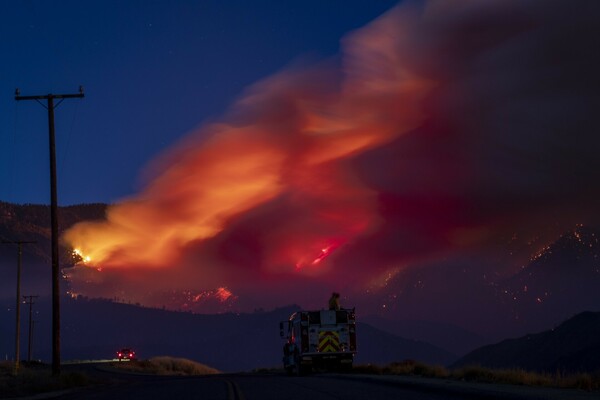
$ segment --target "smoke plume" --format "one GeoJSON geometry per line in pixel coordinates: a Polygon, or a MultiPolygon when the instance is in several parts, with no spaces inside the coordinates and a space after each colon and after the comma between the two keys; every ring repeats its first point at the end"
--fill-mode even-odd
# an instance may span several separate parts
{"type": "Polygon", "coordinates": [[[226,299],[273,305],[283,298],[309,305],[313,295],[324,298],[331,289],[351,291],[355,299],[373,284],[402,269],[470,252],[478,257],[496,247],[505,235],[552,235],[575,223],[596,223],[600,190],[599,124],[594,112],[598,105],[600,58],[593,49],[600,38],[596,22],[600,7],[596,1],[440,1],[402,4],[342,40],[341,68],[331,61],[310,67],[288,69],[250,87],[220,121],[201,127],[152,164],[153,177],[142,192],[109,208],[105,221],[80,223],[65,234],[64,241],[90,259],[90,267],[80,266],[70,272],[74,291],[94,295],[114,294],[147,302],[149,294],[174,290],[196,290],[188,299],[203,299],[201,294],[227,287],[226,299]],[[145,289],[127,289],[123,282],[136,282],[145,289]]]}

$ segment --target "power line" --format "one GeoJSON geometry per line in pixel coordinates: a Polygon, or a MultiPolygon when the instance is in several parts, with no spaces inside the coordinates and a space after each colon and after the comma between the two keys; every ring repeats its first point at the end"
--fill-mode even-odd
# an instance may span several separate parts
{"type": "Polygon", "coordinates": [[[62,157],[58,166],[61,169],[66,169],[67,161],[70,150],[72,134],[74,129],[76,117],[79,109],[79,103],[76,103],[71,122],[69,131],[68,131],[66,144],[65,145],[65,149],[62,157]]]}
{"type": "Polygon", "coordinates": [[[2,241],[1,244],[18,244],[17,278],[16,283],[16,311],[15,334],[15,357],[14,374],[17,375],[18,373],[20,361],[20,306],[21,302],[20,287],[21,280],[22,248],[22,244],[28,244],[37,243],[34,241],[26,241],[19,240],[15,241],[2,241]]]}
{"type": "Polygon", "coordinates": [[[32,348],[33,331],[32,308],[33,304],[35,303],[34,300],[35,299],[39,297],[38,295],[31,295],[27,296],[23,296],[24,303],[29,305],[29,318],[28,341],[28,356],[27,358],[28,362],[31,362],[32,348]]]}
{"type": "Polygon", "coordinates": [[[13,130],[12,141],[11,145],[12,151],[10,151],[10,158],[9,162],[10,164],[8,169],[9,173],[9,198],[12,199],[16,192],[15,188],[16,184],[15,179],[16,172],[15,163],[15,159],[17,152],[17,140],[16,142],[17,134],[19,117],[18,112],[19,110],[18,103],[15,106],[14,121],[13,130]]]}

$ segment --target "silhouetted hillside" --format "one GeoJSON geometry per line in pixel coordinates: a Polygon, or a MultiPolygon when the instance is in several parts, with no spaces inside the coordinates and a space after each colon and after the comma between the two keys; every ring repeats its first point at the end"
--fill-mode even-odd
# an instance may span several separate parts
{"type": "MultiPolygon", "coordinates": [[[[51,258],[50,242],[51,238],[50,219],[50,207],[46,205],[35,205],[31,204],[19,205],[0,201],[0,241],[31,241],[36,243],[23,245],[22,249],[23,277],[23,287],[28,293],[45,294],[49,292],[49,282],[51,258]]],[[[59,234],[76,223],[85,220],[103,219],[107,204],[82,204],[63,207],[59,207],[58,213],[59,219],[59,234]]],[[[0,291],[1,297],[5,297],[7,293],[12,291],[16,274],[17,246],[4,244],[0,248],[0,266],[2,270],[4,279],[0,280],[0,291]]],[[[61,265],[65,265],[70,262],[71,250],[61,246],[60,249],[61,265]]]]}
{"type": "Polygon", "coordinates": [[[392,320],[373,315],[363,317],[363,321],[375,327],[407,339],[420,340],[425,341],[454,354],[463,355],[472,350],[489,342],[483,337],[479,335],[452,324],[432,321],[408,320],[392,320]]]}
{"type": "Polygon", "coordinates": [[[558,323],[583,310],[600,309],[600,239],[600,231],[589,227],[579,226],[573,230],[562,235],[557,240],[541,250],[533,256],[530,263],[518,274],[506,281],[500,286],[502,290],[501,297],[510,309],[514,319],[520,322],[527,331],[536,331],[558,323]]]}
{"type": "MultiPolygon", "coordinates": [[[[142,359],[162,355],[168,355],[193,359],[224,371],[241,371],[261,367],[277,367],[281,365],[283,341],[279,335],[279,322],[288,318],[291,313],[300,309],[296,306],[289,306],[271,311],[242,314],[229,313],[210,315],[203,315],[145,308],[127,304],[114,303],[107,300],[71,299],[64,298],[62,310],[62,356],[64,360],[75,359],[98,359],[113,358],[116,350],[123,347],[132,347],[142,359]]],[[[445,364],[456,359],[451,354],[426,343],[403,339],[360,322],[357,328],[359,353],[356,363],[383,363],[412,359],[433,363],[445,364]]],[[[35,333],[34,357],[48,360],[50,356],[50,309],[48,299],[44,299],[34,306],[38,312],[35,333]]],[[[13,337],[9,328],[0,340],[2,354],[13,354],[13,337]]],[[[2,326],[13,327],[14,313],[3,313],[2,326]]],[[[26,342],[22,349],[26,352],[26,342]]],[[[24,335],[27,330],[24,322],[24,335]]]]}
{"type": "MultiPolygon", "coordinates": [[[[19,236],[19,239],[26,240],[50,240],[50,207],[46,205],[25,204],[23,205],[8,203],[0,201],[0,235],[3,240],[13,239],[13,236],[19,236]]],[[[104,218],[107,205],[100,203],[83,204],[59,207],[58,211],[59,223],[59,231],[61,232],[67,229],[76,223],[85,220],[96,220],[104,218]]]]}
{"type": "Polygon", "coordinates": [[[470,353],[458,361],[454,366],[477,365],[498,368],[521,368],[530,370],[554,372],[559,371],[572,372],[600,370],[600,312],[584,312],[575,316],[553,329],[537,334],[532,334],[516,339],[506,340],[494,345],[485,346],[470,353]]]}
{"type": "Polygon", "coordinates": [[[359,352],[356,358],[356,363],[371,363],[381,365],[397,361],[411,360],[415,360],[431,364],[446,365],[454,361],[457,357],[449,352],[426,342],[415,340],[402,338],[393,334],[383,331],[365,323],[357,322],[357,329],[359,352]]]}
{"type": "Polygon", "coordinates": [[[537,250],[516,274],[507,277],[496,273],[496,269],[502,270],[503,266],[481,265],[479,260],[468,258],[424,265],[418,268],[407,268],[389,279],[373,299],[374,304],[370,309],[382,310],[378,315],[391,321],[384,321],[380,318],[369,321],[375,326],[404,337],[418,338],[459,354],[461,349],[468,351],[487,343],[496,342],[507,337],[517,337],[529,332],[536,332],[558,324],[573,315],[586,310],[600,310],[600,230],[578,225],[541,249],[533,247],[529,251],[537,250]],[[431,325],[423,324],[414,327],[402,326],[403,321],[432,321],[431,325]]]}

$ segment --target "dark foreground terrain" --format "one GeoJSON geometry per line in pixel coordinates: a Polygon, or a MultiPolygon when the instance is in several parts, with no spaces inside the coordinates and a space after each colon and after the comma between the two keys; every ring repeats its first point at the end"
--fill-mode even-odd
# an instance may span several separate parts
{"type": "Polygon", "coordinates": [[[95,364],[65,366],[64,371],[82,371],[89,374],[91,378],[104,383],[57,393],[54,398],[67,400],[138,399],[218,399],[228,400],[301,399],[321,400],[330,399],[403,399],[407,400],[468,399],[554,399],[585,400],[598,398],[598,393],[573,390],[539,388],[459,382],[446,380],[411,377],[377,376],[349,374],[316,374],[304,377],[291,377],[281,373],[254,373],[209,375],[192,377],[152,376],[123,373],[111,368],[95,364]]]}

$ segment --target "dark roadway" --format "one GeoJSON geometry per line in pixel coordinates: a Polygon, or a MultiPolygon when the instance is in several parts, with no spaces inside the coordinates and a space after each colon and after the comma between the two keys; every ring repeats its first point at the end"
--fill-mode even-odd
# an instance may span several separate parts
{"type": "Polygon", "coordinates": [[[96,364],[80,364],[63,367],[64,372],[81,371],[104,383],[69,391],[53,398],[65,400],[98,400],[111,399],[152,400],[156,399],[179,400],[197,399],[206,400],[267,400],[271,399],[296,400],[304,399],[317,400],[335,399],[352,400],[365,399],[372,400],[383,399],[424,400],[458,399],[471,400],[501,399],[508,400],[583,400],[598,399],[598,392],[586,392],[574,390],[486,384],[413,377],[374,376],[351,374],[336,375],[330,374],[317,374],[304,377],[290,377],[283,374],[253,374],[249,373],[213,375],[197,377],[176,377],[127,374],[96,364]]]}
{"type": "Polygon", "coordinates": [[[201,399],[230,400],[276,399],[297,400],[303,399],[320,400],[342,399],[346,400],[371,399],[437,400],[442,399],[461,399],[465,397],[455,395],[427,393],[387,384],[351,379],[342,379],[326,376],[290,377],[283,375],[217,375],[202,377],[185,377],[136,379],[128,383],[117,383],[79,390],[64,395],[58,398],[66,400],[87,399],[91,400],[118,399],[144,400],[155,399],[182,400],[201,399]]]}

